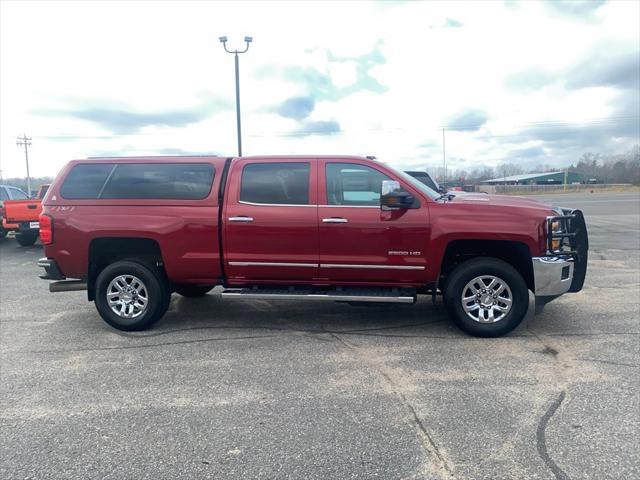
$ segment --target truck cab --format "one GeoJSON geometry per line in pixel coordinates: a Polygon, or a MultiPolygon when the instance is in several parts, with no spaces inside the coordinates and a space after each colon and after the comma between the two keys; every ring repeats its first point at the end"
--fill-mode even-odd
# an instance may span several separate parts
{"type": "Polygon", "coordinates": [[[166,312],[172,292],[188,297],[203,295],[217,285],[222,286],[221,296],[319,301],[414,303],[418,294],[441,295],[455,323],[467,333],[480,336],[501,336],[516,327],[527,312],[530,290],[543,302],[583,287],[589,242],[582,212],[558,209],[532,200],[487,195],[451,198],[439,194],[411,176],[370,158],[347,156],[264,156],[233,158],[211,157],[167,157],[111,158],[73,161],[60,173],[46,197],[40,223],[46,257],[39,260],[52,291],[86,289],[106,323],[123,330],[147,329],[166,312]]]}

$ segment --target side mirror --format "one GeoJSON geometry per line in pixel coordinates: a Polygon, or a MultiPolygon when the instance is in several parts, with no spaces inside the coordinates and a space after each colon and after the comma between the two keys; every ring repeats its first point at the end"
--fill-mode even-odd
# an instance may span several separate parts
{"type": "Polygon", "coordinates": [[[438,193],[445,194],[447,191],[445,187],[443,186],[439,186],[438,189],[438,193]]]}
{"type": "Polygon", "coordinates": [[[402,190],[398,181],[390,180],[383,180],[382,183],[381,190],[380,205],[382,210],[393,210],[410,208],[414,203],[414,197],[407,192],[402,190]]]}

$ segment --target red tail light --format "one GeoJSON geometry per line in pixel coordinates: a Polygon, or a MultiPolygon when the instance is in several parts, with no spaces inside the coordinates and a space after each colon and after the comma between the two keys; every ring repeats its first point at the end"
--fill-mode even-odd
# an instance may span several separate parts
{"type": "Polygon", "coordinates": [[[53,243],[53,220],[51,216],[44,214],[39,216],[39,233],[42,244],[47,245],[53,243]]]}

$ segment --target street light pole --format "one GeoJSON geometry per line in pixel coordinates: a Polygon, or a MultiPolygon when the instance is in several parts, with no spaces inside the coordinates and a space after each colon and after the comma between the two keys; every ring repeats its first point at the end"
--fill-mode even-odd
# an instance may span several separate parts
{"type": "Polygon", "coordinates": [[[236,98],[236,110],[237,132],[238,156],[242,156],[241,126],[240,99],[239,70],[239,55],[248,51],[249,45],[252,41],[252,37],[247,36],[243,37],[246,44],[244,50],[228,50],[226,44],[227,40],[227,36],[223,36],[218,39],[223,45],[226,52],[234,54],[235,58],[235,76],[236,98]]]}
{"type": "Polygon", "coordinates": [[[446,181],[447,172],[446,169],[446,165],[445,144],[445,128],[442,129],[442,133],[443,159],[443,187],[446,191],[446,185],[445,187],[446,181]]]}

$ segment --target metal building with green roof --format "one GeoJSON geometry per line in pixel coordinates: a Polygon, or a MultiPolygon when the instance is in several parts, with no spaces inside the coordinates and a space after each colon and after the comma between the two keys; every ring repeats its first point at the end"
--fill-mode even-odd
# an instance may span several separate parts
{"type": "Polygon", "coordinates": [[[577,183],[581,183],[582,179],[580,175],[574,172],[557,171],[553,172],[523,174],[496,178],[479,182],[486,185],[555,185],[567,183],[568,184],[577,183]]]}

